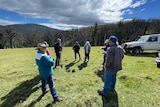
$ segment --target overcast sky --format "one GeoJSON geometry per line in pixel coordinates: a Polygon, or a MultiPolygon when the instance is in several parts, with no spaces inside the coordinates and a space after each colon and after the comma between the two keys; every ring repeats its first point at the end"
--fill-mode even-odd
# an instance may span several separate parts
{"type": "Polygon", "coordinates": [[[130,20],[134,18],[145,19],[156,18],[160,19],[160,0],[0,0],[0,25],[21,24],[32,23],[39,24],[54,28],[61,29],[66,30],[64,29],[76,28],[85,26],[89,26],[93,25],[97,22],[99,24],[114,23],[120,21],[130,20]]]}

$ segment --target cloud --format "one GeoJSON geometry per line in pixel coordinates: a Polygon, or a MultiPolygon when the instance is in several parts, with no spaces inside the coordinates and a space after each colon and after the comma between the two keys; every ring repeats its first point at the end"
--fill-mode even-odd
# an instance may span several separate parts
{"type": "Polygon", "coordinates": [[[141,12],[145,11],[145,8],[144,8],[139,11],[141,12]]]}
{"type": "Polygon", "coordinates": [[[16,24],[20,24],[20,22],[11,21],[7,20],[0,20],[0,24],[3,25],[9,25],[16,24]]]}
{"type": "Polygon", "coordinates": [[[140,0],[135,3],[129,6],[132,8],[135,8],[146,3],[148,1],[144,0],[140,0]]]}
{"type": "Polygon", "coordinates": [[[132,14],[132,11],[124,13],[126,12],[123,11],[129,8],[134,8],[144,4],[147,1],[143,0],[140,0],[133,4],[133,0],[10,0],[12,1],[5,0],[1,0],[0,3],[0,9],[3,9],[13,11],[18,13],[22,16],[25,16],[35,18],[39,18],[48,19],[53,23],[57,23],[65,25],[82,26],[92,25],[96,23],[96,22],[102,24],[106,23],[117,22],[123,19],[122,15],[127,14],[132,14]]]}
{"type": "Polygon", "coordinates": [[[63,30],[67,30],[77,28],[86,27],[83,25],[75,25],[61,24],[54,24],[44,23],[39,24],[42,25],[52,28],[63,30]]]}
{"type": "Polygon", "coordinates": [[[125,13],[132,14],[133,13],[132,10],[128,9],[123,11],[125,13]]]}

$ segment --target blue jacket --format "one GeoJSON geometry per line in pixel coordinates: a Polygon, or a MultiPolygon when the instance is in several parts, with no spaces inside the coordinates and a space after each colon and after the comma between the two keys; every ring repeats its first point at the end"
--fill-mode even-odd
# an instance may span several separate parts
{"type": "Polygon", "coordinates": [[[90,44],[86,44],[85,43],[84,48],[85,53],[89,53],[91,49],[91,45],[90,44]]]}
{"type": "Polygon", "coordinates": [[[43,52],[38,50],[38,51],[35,57],[36,63],[38,66],[39,73],[41,77],[48,77],[48,76],[53,74],[54,71],[52,67],[54,63],[53,59],[51,58],[53,57],[48,56],[43,52]]]}

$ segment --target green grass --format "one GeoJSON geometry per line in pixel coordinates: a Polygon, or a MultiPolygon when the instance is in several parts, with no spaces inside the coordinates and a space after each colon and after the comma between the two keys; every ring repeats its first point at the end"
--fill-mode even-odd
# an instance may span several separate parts
{"type": "MultiPolygon", "coordinates": [[[[0,50],[0,107],[36,107],[91,107],[102,107],[103,103],[105,107],[115,107],[119,104],[119,107],[160,107],[160,69],[156,67],[154,54],[144,54],[136,56],[125,55],[123,62],[123,70],[119,71],[117,76],[116,93],[111,95],[111,92],[107,98],[102,98],[97,94],[97,90],[103,88],[103,77],[102,62],[103,56],[102,52],[101,47],[92,47],[92,49],[90,57],[90,61],[87,63],[83,63],[84,53],[82,47],[80,52],[82,57],[81,61],[74,61],[74,55],[73,51],[71,47],[64,47],[63,49],[62,58],[63,68],[58,67],[55,71],[54,75],[57,79],[55,83],[58,95],[64,99],[64,101],[59,103],[53,104],[52,103],[53,100],[50,93],[47,93],[44,97],[40,98],[41,92],[41,84],[34,58],[36,51],[34,48],[8,49],[0,50]],[[75,72],[71,72],[74,68],[75,72]],[[68,70],[65,69],[68,68],[68,70]]],[[[50,48],[53,57],[56,58],[53,49],[54,48],[50,48]]]]}

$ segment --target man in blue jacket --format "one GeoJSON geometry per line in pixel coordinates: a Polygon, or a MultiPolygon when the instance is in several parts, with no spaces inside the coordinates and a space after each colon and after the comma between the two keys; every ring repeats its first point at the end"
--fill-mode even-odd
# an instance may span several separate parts
{"type": "Polygon", "coordinates": [[[39,74],[41,78],[42,85],[41,89],[42,87],[42,95],[45,95],[47,92],[46,88],[46,84],[48,83],[50,90],[52,96],[54,100],[54,102],[58,102],[62,101],[62,98],[58,97],[54,84],[54,79],[53,81],[52,75],[54,71],[52,67],[54,63],[53,59],[52,57],[45,54],[46,50],[46,48],[49,46],[44,43],[39,43],[36,49],[38,50],[36,55],[35,57],[36,63],[38,67],[39,74]]]}

